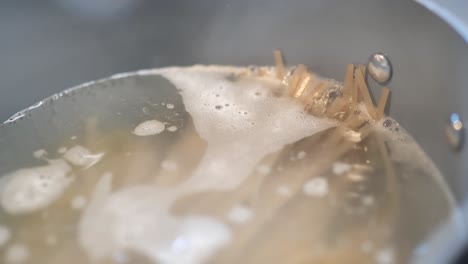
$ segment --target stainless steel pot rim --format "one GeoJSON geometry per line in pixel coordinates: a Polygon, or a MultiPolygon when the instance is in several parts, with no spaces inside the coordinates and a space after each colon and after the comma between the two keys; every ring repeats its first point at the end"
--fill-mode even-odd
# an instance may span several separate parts
{"type": "Polygon", "coordinates": [[[414,0],[438,16],[451,26],[467,43],[468,41],[468,19],[464,19],[455,14],[445,6],[437,2],[430,0],[414,0]]]}
{"type": "Polygon", "coordinates": [[[0,128],[5,125],[10,125],[8,124],[14,123],[24,118],[30,112],[48,103],[48,102],[52,102],[58,100],[63,97],[70,95],[84,88],[93,86],[100,83],[104,83],[110,81],[138,75],[147,75],[152,74],[153,70],[151,69],[145,69],[141,70],[114,74],[104,78],[83,83],[66,89],[58,93],[56,93],[50,96],[45,98],[38,102],[14,114],[9,118],[1,123],[0,124],[0,128]]]}

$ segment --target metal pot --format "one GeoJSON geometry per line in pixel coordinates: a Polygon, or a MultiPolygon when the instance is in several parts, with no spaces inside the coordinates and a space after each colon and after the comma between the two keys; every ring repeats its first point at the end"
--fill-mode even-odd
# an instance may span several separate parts
{"type": "MultiPolygon", "coordinates": [[[[146,26],[136,33],[127,30],[117,43],[130,43],[132,38],[143,44],[146,36],[159,36],[151,39],[158,41],[152,49],[146,43],[142,53],[138,44],[132,43],[129,48],[124,47],[124,55],[136,54],[155,57],[155,62],[138,64],[134,60],[135,68],[176,64],[190,65],[194,63],[247,65],[252,64],[272,64],[271,51],[279,47],[284,50],[290,64],[305,63],[313,70],[324,76],[339,79],[343,78],[345,65],[350,62],[366,63],[370,55],[376,52],[384,52],[391,62],[393,74],[389,84],[392,90],[391,115],[407,129],[430,156],[442,172],[463,210],[462,218],[468,221],[468,179],[463,173],[468,171],[467,154],[463,144],[463,119],[468,117],[468,108],[464,102],[468,95],[465,87],[468,82],[468,62],[467,29],[463,38],[451,26],[455,25],[460,34],[465,29],[452,20],[448,24],[418,3],[405,1],[309,1],[305,0],[279,1],[254,0],[250,1],[204,1],[196,4],[166,3],[155,4],[158,9],[154,12],[160,15],[170,11],[174,16],[133,22],[128,28],[146,26]],[[167,22],[162,25],[159,20],[167,22]]],[[[0,173],[3,174],[30,160],[23,155],[43,146],[56,144],[55,139],[63,133],[82,133],[84,118],[97,113],[104,116],[112,114],[118,104],[126,115],[118,122],[106,124],[107,128],[117,127],[131,119],[144,98],[167,96],[162,92],[155,95],[150,88],[156,84],[166,85],[164,80],[159,77],[141,78],[131,74],[79,86],[55,95],[15,115],[0,127],[0,173]]],[[[422,263],[443,263],[456,254],[463,244],[465,237],[459,235],[450,223],[437,229],[427,240],[428,245],[435,244],[438,250],[429,252],[414,261],[422,263]]],[[[77,58],[79,65],[93,65],[98,59],[98,66],[84,71],[83,78],[128,69],[128,67],[102,66],[101,50],[89,48],[89,57],[85,47],[83,53],[87,58],[83,61],[77,58]]],[[[53,80],[57,75],[48,76],[51,67],[38,77],[40,85],[46,87],[46,80],[56,84],[53,80]]],[[[22,96],[36,80],[28,79],[24,86],[14,92],[22,96]]],[[[427,5],[437,12],[441,10],[435,5],[427,5]]],[[[44,96],[44,92],[40,91],[31,97],[44,96]]],[[[99,35],[95,39],[109,39],[99,35]]],[[[111,54],[103,58],[110,58],[117,55],[111,54]]],[[[116,65],[128,65],[119,61],[116,65]]],[[[15,107],[4,107],[4,111],[15,107]]]]}

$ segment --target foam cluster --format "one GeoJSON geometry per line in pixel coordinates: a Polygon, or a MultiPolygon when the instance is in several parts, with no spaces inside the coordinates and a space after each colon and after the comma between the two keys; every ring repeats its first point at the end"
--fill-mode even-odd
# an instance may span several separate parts
{"type": "MultiPolygon", "coordinates": [[[[174,216],[170,213],[170,209],[176,199],[190,194],[205,191],[234,189],[243,183],[264,157],[281,149],[286,145],[333,126],[333,121],[314,117],[303,112],[303,107],[292,99],[279,93],[280,84],[277,79],[247,78],[239,77],[245,68],[210,66],[196,66],[187,68],[168,68],[150,71],[142,74],[160,74],[170,80],[180,92],[187,112],[191,115],[196,131],[207,143],[207,148],[199,164],[186,181],[173,188],[165,188],[155,185],[142,185],[129,187],[112,193],[107,179],[106,192],[99,191],[99,186],[84,214],[80,224],[80,244],[93,259],[101,259],[129,249],[142,254],[152,259],[157,263],[202,263],[207,260],[218,250],[229,243],[232,235],[228,226],[220,220],[202,215],[174,216]]],[[[256,214],[245,208],[235,208],[226,217],[231,221],[238,223],[245,222],[256,214]]],[[[155,128],[163,127],[154,121],[142,123],[134,130],[133,134],[154,134],[155,128]]],[[[170,160],[164,160],[160,166],[166,171],[177,171],[177,164],[170,160]]],[[[261,172],[268,175],[270,168],[261,168],[261,172]]]]}

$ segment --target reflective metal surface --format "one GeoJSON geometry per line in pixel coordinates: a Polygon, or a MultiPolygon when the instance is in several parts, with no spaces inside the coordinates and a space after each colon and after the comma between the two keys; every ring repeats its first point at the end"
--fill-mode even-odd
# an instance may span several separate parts
{"type": "Polygon", "coordinates": [[[370,56],[369,61],[367,65],[367,71],[372,78],[377,82],[381,84],[388,82],[390,80],[392,72],[392,67],[389,59],[382,53],[375,53],[370,56]]]}
{"type": "Polygon", "coordinates": [[[446,130],[447,138],[448,142],[453,149],[457,151],[459,151],[461,148],[463,144],[464,138],[464,129],[462,121],[460,116],[456,113],[452,113],[450,116],[448,124],[446,130]]]}

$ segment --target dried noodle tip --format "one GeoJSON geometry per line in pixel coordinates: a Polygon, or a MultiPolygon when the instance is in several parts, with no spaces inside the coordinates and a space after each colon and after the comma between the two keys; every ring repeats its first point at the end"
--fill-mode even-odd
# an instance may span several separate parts
{"type": "Polygon", "coordinates": [[[357,73],[356,78],[361,93],[367,110],[371,118],[376,119],[376,111],[366,83],[363,75],[362,68],[355,72],[357,73]]]}
{"type": "Polygon", "coordinates": [[[276,77],[282,81],[285,76],[285,66],[282,54],[283,53],[279,50],[275,50],[274,52],[274,56],[276,67],[276,77]]]}
{"type": "Polygon", "coordinates": [[[312,76],[310,73],[306,72],[301,79],[299,84],[293,96],[293,97],[298,98],[302,96],[311,82],[312,78],[312,76]]]}
{"type": "Polygon", "coordinates": [[[389,95],[390,93],[390,89],[386,87],[383,87],[382,93],[380,99],[377,109],[377,120],[381,119],[382,118],[385,116],[385,108],[387,104],[389,95]]]}
{"type": "Polygon", "coordinates": [[[288,89],[288,93],[291,97],[292,96],[296,93],[297,87],[303,75],[306,71],[307,69],[305,65],[301,64],[300,63],[294,71],[292,76],[291,77],[288,89]]]}

